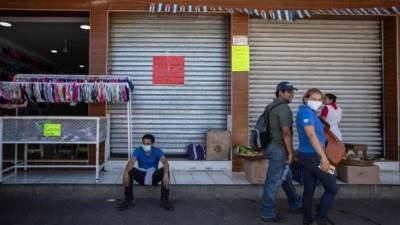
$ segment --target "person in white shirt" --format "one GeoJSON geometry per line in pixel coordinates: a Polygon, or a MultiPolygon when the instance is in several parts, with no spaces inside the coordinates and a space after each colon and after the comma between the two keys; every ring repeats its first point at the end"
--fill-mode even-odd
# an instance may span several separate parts
{"type": "Polygon", "coordinates": [[[342,110],[336,103],[337,97],[333,94],[329,93],[325,95],[324,100],[324,105],[325,105],[321,111],[320,117],[326,121],[330,125],[330,129],[337,137],[341,142],[342,140],[342,135],[340,130],[339,127],[342,117],[342,110]]]}

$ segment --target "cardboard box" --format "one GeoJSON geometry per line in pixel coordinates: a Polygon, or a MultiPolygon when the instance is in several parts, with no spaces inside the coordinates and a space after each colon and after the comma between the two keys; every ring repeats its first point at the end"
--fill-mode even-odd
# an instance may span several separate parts
{"type": "Polygon", "coordinates": [[[268,160],[264,159],[250,160],[246,158],[242,158],[244,165],[245,174],[246,178],[250,183],[255,184],[264,184],[266,178],[266,174],[268,165],[268,160]]]}
{"type": "Polygon", "coordinates": [[[377,166],[368,166],[364,167],[360,166],[352,166],[340,164],[341,165],[337,166],[338,178],[340,180],[350,184],[378,184],[379,182],[379,167],[377,166]]]}
{"type": "Polygon", "coordinates": [[[230,134],[227,130],[210,129],[207,133],[206,160],[220,161],[229,160],[229,155],[231,147],[230,144],[230,134]]]}

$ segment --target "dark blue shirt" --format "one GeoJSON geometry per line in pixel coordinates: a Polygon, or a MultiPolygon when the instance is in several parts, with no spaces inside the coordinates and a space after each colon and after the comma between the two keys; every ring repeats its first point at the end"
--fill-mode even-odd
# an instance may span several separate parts
{"type": "Polygon", "coordinates": [[[298,134],[299,141],[299,145],[298,152],[305,153],[316,153],[316,151],[312,145],[310,140],[306,134],[304,127],[307,126],[313,126],[317,137],[323,148],[326,142],[326,138],[324,134],[324,127],[318,116],[316,112],[306,105],[300,105],[297,113],[296,122],[296,126],[298,134]]]}
{"type": "Polygon", "coordinates": [[[158,169],[159,162],[161,157],[164,156],[164,152],[159,148],[155,147],[152,146],[152,149],[149,155],[146,155],[142,147],[137,148],[132,151],[132,157],[135,157],[138,161],[139,168],[145,169],[149,169],[153,167],[153,168],[158,169]]]}

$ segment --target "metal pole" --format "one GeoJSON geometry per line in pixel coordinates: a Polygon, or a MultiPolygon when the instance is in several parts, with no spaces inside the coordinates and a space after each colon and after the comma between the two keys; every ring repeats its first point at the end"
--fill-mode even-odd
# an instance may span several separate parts
{"type": "Polygon", "coordinates": [[[127,123],[128,141],[128,160],[130,160],[131,156],[130,157],[131,145],[131,140],[130,123],[130,102],[131,101],[127,102],[127,119],[128,125],[127,123]]]}
{"type": "Polygon", "coordinates": [[[27,171],[27,159],[28,153],[27,148],[28,150],[28,144],[24,144],[24,171],[27,171]]]}
{"type": "Polygon", "coordinates": [[[99,179],[99,118],[97,119],[96,134],[96,183],[98,183],[99,179]]]}
{"type": "Polygon", "coordinates": [[[129,145],[130,143],[129,149],[130,153],[129,151],[129,157],[131,157],[131,154],[130,154],[133,147],[132,144],[132,132],[131,117],[132,111],[131,102],[129,102],[129,145]]]}
{"type": "Polygon", "coordinates": [[[3,141],[2,143],[3,139],[3,120],[4,119],[0,118],[0,183],[2,183],[3,171],[3,141]]]}
{"type": "Polygon", "coordinates": [[[106,132],[105,149],[106,153],[104,154],[105,156],[105,163],[110,157],[110,115],[107,111],[106,120],[106,125],[104,133],[105,132],[106,132]]]}
{"type": "Polygon", "coordinates": [[[17,161],[18,155],[18,146],[16,143],[15,147],[15,151],[14,154],[15,152],[14,157],[14,172],[15,174],[17,173],[17,169],[18,159],[17,161]]]}
{"type": "MultiPolygon", "coordinates": [[[[17,163],[18,151],[18,144],[15,144],[14,155],[14,173],[17,174],[17,169],[18,171],[17,165],[18,161],[17,163]]],[[[16,132],[18,133],[19,128],[18,127],[18,118],[16,121],[16,132]]],[[[18,117],[19,113],[18,107],[17,105],[16,112],[16,117],[18,117]]]]}

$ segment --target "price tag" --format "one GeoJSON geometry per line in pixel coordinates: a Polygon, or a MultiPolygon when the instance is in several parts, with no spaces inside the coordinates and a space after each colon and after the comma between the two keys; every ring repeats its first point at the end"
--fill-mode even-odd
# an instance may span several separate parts
{"type": "Polygon", "coordinates": [[[44,136],[47,137],[60,137],[61,135],[61,124],[44,124],[44,136]]]}

